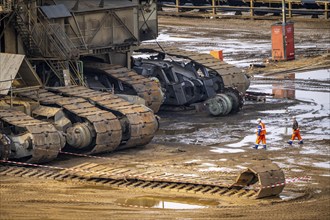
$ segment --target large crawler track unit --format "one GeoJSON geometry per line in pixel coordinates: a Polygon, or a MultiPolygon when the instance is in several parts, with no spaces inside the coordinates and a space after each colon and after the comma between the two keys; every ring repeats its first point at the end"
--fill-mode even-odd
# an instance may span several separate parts
{"type": "Polygon", "coordinates": [[[249,86],[249,81],[245,75],[237,68],[233,66],[220,61],[214,58],[210,55],[184,51],[171,48],[166,53],[160,50],[152,48],[142,48],[137,51],[150,54],[149,59],[141,58],[134,59],[134,69],[140,74],[147,77],[158,79],[165,93],[164,104],[171,106],[188,106],[197,103],[204,103],[209,113],[215,116],[239,112],[243,105],[243,94],[249,86]],[[192,54],[188,57],[186,53],[192,54]]]}
{"type": "Polygon", "coordinates": [[[48,91],[46,90],[39,90],[38,93],[36,91],[23,93],[21,95],[39,102],[43,105],[48,106],[55,106],[63,108],[63,109],[71,120],[73,125],[65,130],[68,145],[72,148],[77,149],[84,149],[89,148],[90,153],[99,153],[112,151],[117,148],[121,141],[122,137],[122,132],[120,123],[116,116],[109,112],[99,109],[84,99],[73,97],[64,97],[48,91]]]}
{"type": "Polygon", "coordinates": [[[161,50],[160,48],[149,46],[141,47],[136,52],[156,54],[157,53],[164,57],[165,55],[169,55],[176,58],[185,59],[189,60],[196,64],[201,65],[205,67],[219,75],[222,79],[225,87],[229,87],[236,88],[240,92],[244,93],[248,88],[250,84],[249,80],[245,74],[238,68],[234,66],[223,61],[218,60],[209,54],[202,54],[192,51],[186,51],[173,47],[166,48],[166,51],[161,50]]]}
{"type": "Polygon", "coordinates": [[[69,139],[68,144],[75,148],[85,148],[89,146],[93,146],[92,153],[108,152],[115,149],[139,146],[149,143],[152,139],[158,127],[158,122],[152,111],[148,108],[142,105],[137,105],[130,103],[115,95],[108,93],[96,91],[80,86],[49,88],[50,91],[45,90],[41,90],[37,93],[33,92],[21,94],[21,95],[40,102],[44,105],[55,105],[61,107],[66,111],[73,122],[73,127],[67,130],[69,139]]]}
{"type": "Polygon", "coordinates": [[[86,83],[89,87],[96,90],[112,88],[116,92],[132,95],[137,95],[145,100],[146,106],[152,109],[156,113],[157,113],[163,101],[163,96],[160,87],[158,83],[146,77],[142,76],[138,74],[134,71],[122,66],[105,63],[89,62],[84,63],[85,74],[87,78],[86,83]]]}
{"type": "MultiPolygon", "coordinates": [[[[285,179],[283,171],[276,165],[269,162],[266,163],[259,163],[254,167],[260,167],[257,169],[253,168],[243,172],[237,179],[238,181],[233,184],[224,176],[212,177],[202,176],[195,174],[190,174],[181,172],[181,174],[151,170],[149,172],[110,165],[104,165],[93,163],[85,163],[74,167],[66,168],[56,167],[44,166],[48,169],[40,168],[32,168],[4,166],[0,166],[0,175],[7,175],[44,178],[57,180],[87,182],[89,183],[120,188],[160,191],[168,192],[203,195],[209,197],[219,197],[228,196],[246,198],[262,198],[272,196],[278,196],[282,191],[285,185],[285,179]]],[[[29,165],[23,163],[15,163],[20,165],[29,165]]],[[[7,163],[13,163],[9,161],[7,163]]]]}
{"type": "Polygon", "coordinates": [[[65,140],[61,133],[50,123],[34,119],[20,111],[11,110],[7,109],[8,110],[0,110],[1,129],[2,135],[6,135],[9,140],[5,144],[1,142],[1,156],[9,157],[11,153],[11,156],[17,159],[26,158],[26,161],[30,163],[40,163],[50,161],[56,158],[59,152],[65,143],[65,140]]]}

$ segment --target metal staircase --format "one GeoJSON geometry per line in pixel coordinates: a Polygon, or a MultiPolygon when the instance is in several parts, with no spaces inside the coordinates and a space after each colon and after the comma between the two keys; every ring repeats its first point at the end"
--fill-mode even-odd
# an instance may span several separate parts
{"type": "Polygon", "coordinates": [[[43,40],[41,39],[37,39],[35,35],[33,38],[32,32],[33,33],[36,26],[33,28],[28,24],[24,21],[23,17],[18,13],[16,11],[16,14],[15,19],[12,20],[15,28],[16,30],[19,34],[21,38],[23,43],[27,50],[25,51],[31,56],[38,56],[38,57],[43,55],[41,50],[40,47],[40,46],[43,42],[39,40],[43,40]],[[39,43],[39,47],[38,45],[39,43]]]}
{"type": "Polygon", "coordinates": [[[70,70],[71,85],[72,84],[83,84],[82,76],[77,67],[77,61],[79,57],[79,51],[70,40],[61,26],[56,23],[50,23],[39,8],[30,9],[24,3],[20,3],[14,12],[15,14],[15,19],[13,19],[13,25],[20,36],[26,49],[28,56],[45,61],[50,68],[60,80],[61,84],[64,84],[63,70],[70,70]]]}

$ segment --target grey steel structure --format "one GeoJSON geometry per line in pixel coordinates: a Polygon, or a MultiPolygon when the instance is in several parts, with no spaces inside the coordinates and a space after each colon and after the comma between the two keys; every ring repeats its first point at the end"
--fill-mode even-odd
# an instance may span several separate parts
{"type": "MultiPolygon", "coordinates": [[[[1,61],[0,72],[1,89],[0,98],[0,133],[11,140],[9,159],[19,159],[35,163],[45,162],[55,159],[62,148],[87,153],[99,153],[144,145],[151,141],[158,127],[158,121],[151,109],[143,105],[130,103],[116,95],[106,92],[95,91],[81,86],[89,83],[84,73],[85,60],[91,60],[95,67],[100,61],[111,66],[106,66],[107,74],[112,77],[113,81],[108,81],[109,86],[115,83],[123,88],[127,87],[145,99],[148,106],[158,111],[161,101],[160,90],[156,83],[133,72],[124,66],[130,67],[130,58],[134,48],[140,44],[140,39],[149,39],[152,35],[148,31],[157,33],[156,6],[154,2],[140,1],[121,1],[117,0],[99,1],[47,1],[25,0],[0,0],[0,57],[1,61]]],[[[0,157],[7,158],[7,153],[2,153],[2,149],[7,149],[7,145],[0,142],[0,157]]]]}

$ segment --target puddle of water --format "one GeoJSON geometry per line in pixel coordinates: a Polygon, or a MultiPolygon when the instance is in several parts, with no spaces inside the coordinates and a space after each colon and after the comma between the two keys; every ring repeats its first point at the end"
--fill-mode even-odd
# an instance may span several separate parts
{"type": "Polygon", "coordinates": [[[313,165],[317,167],[322,168],[330,169],[330,161],[326,161],[328,162],[321,162],[313,163],[313,165]]]}
{"type": "Polygon", "coordinates": [[[274,110],[260,111],[260,113],[271,114],[284,114],[288,112],[284,109],[279,109],[281,110],[274,110]]]}
{"type": "MultiPolygon", "coordinates": [[[[255,143],[256,138],[255,135],[250,135],[246,136],[239,142],[226,145],[226,146],[234,148],[237,148],[245,146],[251,146],[252,148],[254,141],[255,143]]],[[[251,131],[252,133],[254,132],[252,131],[251,131]]],[[[240,150],[239,152],[241,152],[240,150]]]]}
{"type": "Polygon", "coordinates": [[[286,191],[288,192],[283,192],[279,195],[279,199],[283,201],[287,201],[296,199],[305,195],[304,193],[300,193],[290,192],[286,191]]]}
{"type": "Polygon", "coordinates": [[[206,208],[219,205],[218,204],[218,202],[213,200],[206,200],[198,199],[186,198],[174,197],[176,198],[168,197],[135,197],[137,198],[125,199],[120,199],[116,200],[116,203],[123,206],[135,207],[148,208],[170,209],[197,209],[206,208]]]}
{"type": "MultiPolygon", "coordinates": [[[[291,83],[286,83],[286,86],[291,85],[291,89],[284,86],[280,89],[295,91],[293,92],[281,92],[287,97],[290,95],[294,95],[294,99],[305,101],[293,106],[288,107],[288,109],[270,110],[260,112],[266,120],[267,135],[266,135],[268,150],[278,150],[287,147],[286,142],[291,137],[291,116],[295,115],[300,125],[303,139],[307,142],[310,140],[329,140],[330,134],[329,128],[330,120],[330,92],[324,91],[313,91],[312,88],[308,91],[304,90],[306,88],[296,86],[294,81],[291,83]]],[[[295,79],[314,79],[328,82],[330,79],[330,69],[325,69],[321,70],[311,71],[295,74],[295,79]]],[[[238,142],[226,145],[228,147],[235,147],[250,146],[254,144],[256,138],[253,131],[253,125],[254,121],[250,121],[251,125],[251,135],[246,136],[238,142]]],[[[274,85],[270,84],[256,85],[251,84],[250,88],[253,90],[272,94],[274,85]]],[[[327,149],[316,148],[316,147],[312,145],[307,147],[303,147],[301,153],[304,154],[325,154],[327,149]]],[[[275,102],[276,99],[268,99],[267,102],[275,102]]]]}
{"type": "Polygon", "coordinates": [[[221,153],[235,153],[246,152],[242,149],[238,149],[226,148],[213,147],[213,150],[211,150],[212,152],[221,153]]]}
{"type": "Polygon", "coordinates": [[[323,155],[323,153],[316,149],[306,149],[299,152],[302,154],[311,154],[314,155],[312,154],[317,155],[323,155]]]}
{"type": "Polygon", "coordinates": [[[305,72],[299,73],[296,74],[296,79],[314,79],[318,80],[329,81],[330,79],[330,69],[326,70],[318,70],[305,72]]]}

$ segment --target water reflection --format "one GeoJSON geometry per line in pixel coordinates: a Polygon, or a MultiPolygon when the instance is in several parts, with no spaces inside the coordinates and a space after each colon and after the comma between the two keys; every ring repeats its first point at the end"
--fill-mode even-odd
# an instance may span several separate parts
{"type": "Polygon", "coordinates": [[[272,86],[272,93],[274,94],[274,98],[282,98],[295,99],[295,85],[294,81],[295,77],[295,73],[291,73],[293,74],[289,74],[276,77],[279,79],[279,83],[274,83],[272,86]],[[281,82],[282,81],[284,82],[281,82]]]}
{"type": "Polygon", "coordinates": [[[137,198],[125,199],[118,199],[116,202],[120,205],[133,207],[150,208],[172,209],[195,209],[206,208],[210,206],[217,206],[219,202],[212,200],[204,200],[189,198],[183,198],[177,197],[173,198],[169,197],[135,197],[137,198]]]}

